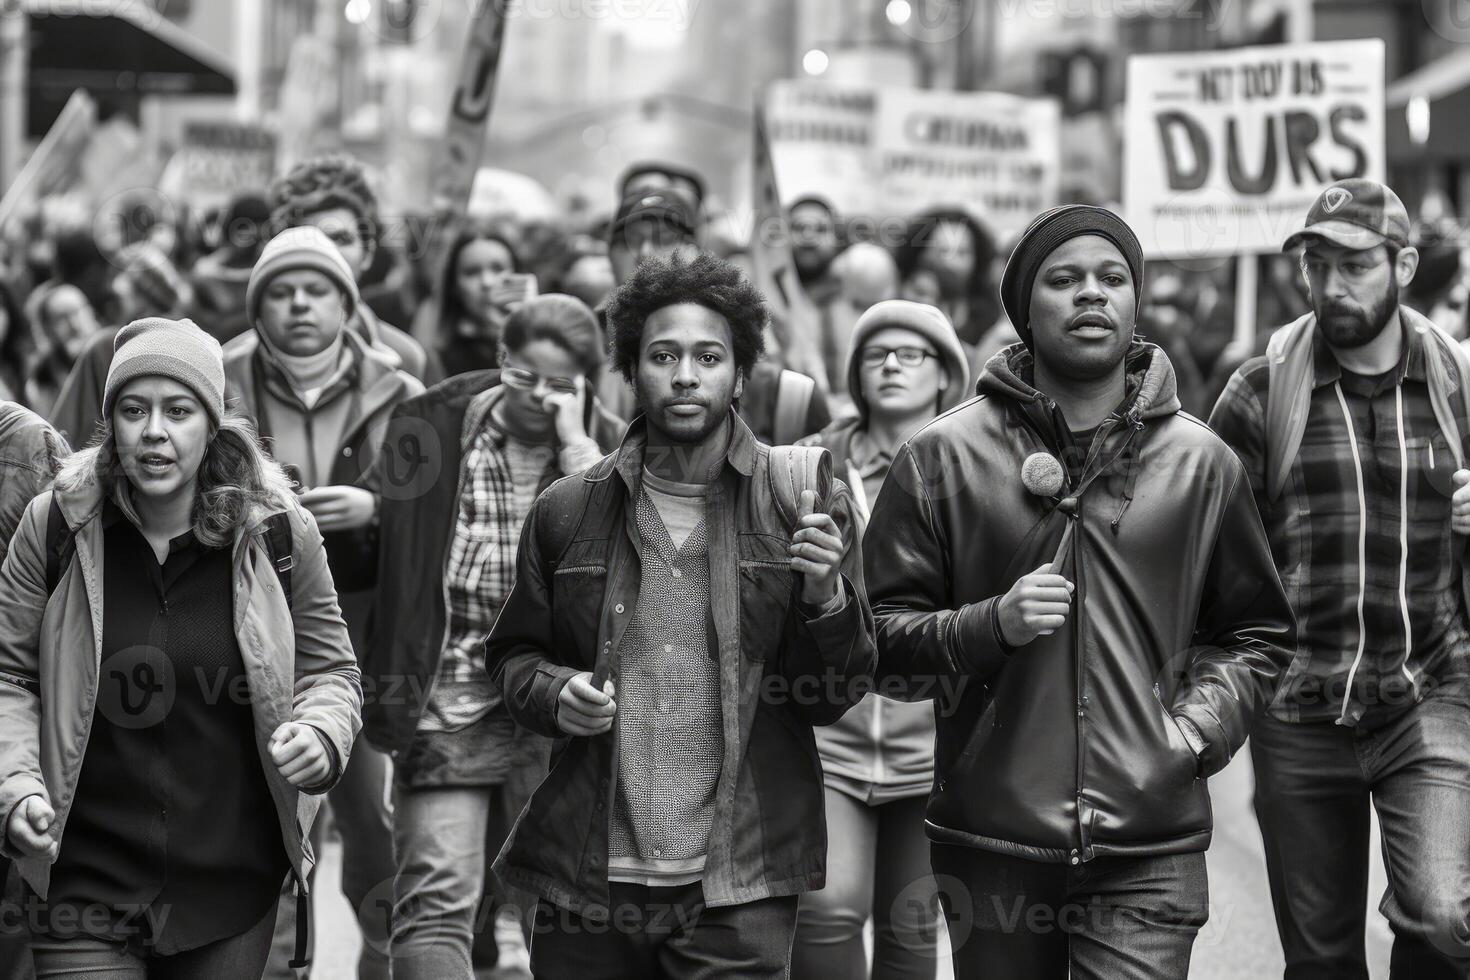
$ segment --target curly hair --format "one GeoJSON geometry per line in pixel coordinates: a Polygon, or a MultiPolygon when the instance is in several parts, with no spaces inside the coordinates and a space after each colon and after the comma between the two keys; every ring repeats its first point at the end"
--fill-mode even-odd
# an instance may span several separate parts
{"type": "Polygon", "coordinates": [[[346,208],[357,216],[364,242],[376,243],[379,224],[378,200],[368,183],[365,168],[357,159],[341,154],[329,154],[300,162],[274,183],[271,189],[271,227],[274,233],[302,223],[305,216],[339,208],[346,208]]]}
{"type": "MultiPolygon", "coordinates": [[[[260,445],[252,419],[232,408],[211,429],[208,443],[197,473],[196,495],[192,513],[192,529],[198,541],[209,547],[225,547],[232,543],[236,531],[250,519],[255,508],[274,509],[297,507],[290,481],[278,463],[260,445]]],[[[102,418],[90,446],[66,458],[55,480],[57,488],[74,491],[98,483],[121,510],[137,523],[138,517],[131,496],[131,485],[121,465],[111,418],[102,418]]]]}
{"type": "Polygon", "coordinates": [[[737,266],[705,251],[688,260],[676,252],[666,257],[651,257],[640,263],[631,278],[612,294],[607,310],[612,366],[632,383],[641,351],[641,339],[646,320],[659,309],[683,303],[694,303],[721,315],[730,326],[736,368],[746,377],[764,351],[764,331],[770,315],[762,293],[756,289],[737,266]]]}

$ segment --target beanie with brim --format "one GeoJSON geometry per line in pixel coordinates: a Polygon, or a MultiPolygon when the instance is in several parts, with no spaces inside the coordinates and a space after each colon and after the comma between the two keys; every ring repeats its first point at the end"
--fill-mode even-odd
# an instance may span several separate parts
{"type": "Polygon", "coordinates": [[[1032,333],[1029,322],[1031,297],[1035,279],[1046,259],[1065,242],[1086,235],[1100,236],[1116,245],[1128,266],[1134,283],[1136,303],[1140,303],[1143,293],[1144,259],[1140,242],[1134,232],[1121,217],[1106,209],[1088,205],[1068,205],[1050,209],[1037,216],[1022,233],[1010,256],[1001,279],[1000,292],[1003,307],[1021,339],[1030,349],[1032,333]]]}
{"type": "Polygon", "coordinates": [[[868,340],[877,332],[890,327],[903,328],[921,336],[934,346],[948,375],[947,385],[940,396],[939,411],[946,411],[964,400],[969,390],[969,360],[965,349],[948,317],[934,306],[905,300],[885,300],[873,305],[860,316],[852,330],[847,367],[848,390],[861,419],[868,420],[869,408],[861,389],[861,353],[868,340]]]}
{"type": "Polygon", "coordinates": [[[216,339],[189,319],[173,320],[155,317],[133,321],[118,331],[114,341],[114,353],[105,383],[102,411],[103,419],[110,418],[116,400],[130,381],[143,377],[161,377],[171,379],[191,389],[214,422],[218,423],[224,411],[225,377],[221,344],[216,339]]]}
{"type": "Polygon", "coordinates": [[[246,310],[248,321],[253,327],[259,317],[259,309],[266,288],[272,279],[285,272],[303,270],[317,271],[332,280],[345,295],[347,313],[350,317],[360,301],[360,295],[353,271],[334,243],[320,230],[311,226],[298,226],[284,230],[267,243],[249,278],[246,291],[246,310]]]}

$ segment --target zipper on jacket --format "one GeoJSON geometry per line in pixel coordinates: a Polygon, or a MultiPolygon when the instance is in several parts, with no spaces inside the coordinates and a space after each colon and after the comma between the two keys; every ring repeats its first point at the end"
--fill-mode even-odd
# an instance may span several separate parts
{"type": "Polygon", "coordinates": [[[1071,851],[1070,864],[1077,865],[1090,848],[1086,821],[1083,816],[1084,798],[1084,753],[1087,698],[1085,691],[1085,663],[1082,616],[1083,586],[1080,524],[1083,518],[1083,501],[1078,497],[1076,513],[1072,518],[1075,524],[1071,554],[1075,586],[1072,609],[1074,642],[1073,646],[1076,701],[1076,756],[1075,772],[1076,794],[1076,816],[1080,849],[1071,851]]]}
{"type": "Polygon", "coordinates": [[[1359,528],[1357,554],[1358,570],[1358,585],[1356,606],[1358,621],[1358,639],[1356,652],[1350,668],[1344,693],[1342,708],[1336,724],[1345,725],[1347,712],[1352,700],[1355,675],[1363,656],[1365,644],[1365,625],[1364,612],[1365,590],[1366,506],[1362,465],[1351,415],[1339,382],[1334,382],[1334,389],[1347,427],[1356,483],[1356,491],[1359,510],[1359,528]]]}

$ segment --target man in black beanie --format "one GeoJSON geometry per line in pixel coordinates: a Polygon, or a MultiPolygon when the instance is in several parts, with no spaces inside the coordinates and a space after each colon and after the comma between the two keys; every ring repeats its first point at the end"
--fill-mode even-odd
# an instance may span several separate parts
{"type": "Polygon", "coordinates": [[[1289,658],[1295,627],[1243,469],[1227,446],[1179,407],[1172,368],[1160,348],[1133,338],[1144,265],[1137,239],[1122,220],[1103,209],[1073,206],[1042,213],[1021,236],[1002,279],[1001,297],[1023,341],[998,352],[983,369],[977,397],[938,417],[900,449],[877,501],[865,542],[865,575],[879,633],[879,689],[945,693],[937,707],[936,780],[925,820],[958,976],[1177,980],[1187,975],[1193,940],[1209,914],[1205,862],[1212,824],[1205,778],[1229,762],[1289,658]]]}

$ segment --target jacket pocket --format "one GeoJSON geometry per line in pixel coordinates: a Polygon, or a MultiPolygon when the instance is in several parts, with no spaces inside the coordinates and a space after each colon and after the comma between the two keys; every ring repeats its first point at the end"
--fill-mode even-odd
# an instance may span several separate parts
{"type": "Polygon", "coordinates": [[[739,625],[742,656],[755,661],[765,661],[778,650],[782,642],[794,589],[791,570],[786,562],[742,559],[739,564],[739,625]]]}
{"type": "Polygon", "coordinates": [[[600,613],[607,581],[606,565],[589,563],[561,566],[554,571],[552,585],[552,608],[554,612],[553,633],[558,644],[568,639],[579,638],[589,647],[593,647],[599,635],[600,613]]]}

